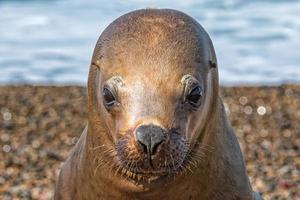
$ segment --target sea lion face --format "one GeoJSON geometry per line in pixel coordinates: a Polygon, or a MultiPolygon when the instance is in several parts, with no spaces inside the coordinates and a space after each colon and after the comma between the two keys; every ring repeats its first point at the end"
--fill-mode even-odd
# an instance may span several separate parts
{"type": "Polygon", "coordinates": [[[97,91],[96,100],[91,104],[100,121],[104,121],[107,133],[113,142],[112,148],[115,154],[115,165],[129,177],[133,179],[140,178],[147,180],[155,179],[172,174],[180,173],[200,161],[201,147],[201,132],[205,126],[205,121],[208,117],[212,105],[213,93],[211,68],[215,67],[214,51],[209,38],[200,25],[187,16],[177,11],[169,10],[146,10],[133,12],[119,18],[106,29],[98,41],[93,58],[92,65],[97,67],[98,76],[92,75],[95,80],[93,91],[97,91]]]}

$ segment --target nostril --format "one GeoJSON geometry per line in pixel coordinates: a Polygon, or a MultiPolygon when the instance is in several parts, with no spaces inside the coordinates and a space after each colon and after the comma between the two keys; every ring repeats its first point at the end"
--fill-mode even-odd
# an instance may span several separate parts
{"type": "Polygon", "coordinates": [[[147,145],[146,145],[142,142],[138,140],[138,142],[143,149],[143,151],[146,155],[148,151],[148,149],[147,145]]]}
{"type": "Polygon", "coordinates": [[[138,127],[136,131],[136,140],[140,147],[141,146],[143,148],[143,152],[149,156],[154,154],[157,153],[159,147],[163,142],[165,138],[164,135],[164,130],[161,128],[157,126],[151,125],[143,125],[139,127],[138,127]]]}
{"type": "Polygon", "coordinates": [[[163,143],[163,140],[157,143],[152,145],[151,150],[151,155],[155,155],[159,146],[163,143]]]}
{"type": "Polygon", "coordinates": [[[162,144],[165,139],[164,134],[162,131],[158,131],[158,130],[156,131],[151,133],[151,154],[154,155],[157,151],[158,147],[162,144]]]}
{"type": "Polygon", "coordinates": [[[150,148],[151,143],[151,139],[149,135],[144,133],[145,132],[139,131],[136,132],[136,137],[137,141],[143,149],[143,152],[147,154],[151,152],[149,151],[148,153],[148,151],[150,148]]]}

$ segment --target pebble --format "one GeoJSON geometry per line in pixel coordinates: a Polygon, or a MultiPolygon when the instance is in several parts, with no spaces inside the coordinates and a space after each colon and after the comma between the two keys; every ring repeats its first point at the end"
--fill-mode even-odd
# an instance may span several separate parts
{"type": "Polygon", "coordinates": [[[248,115],[251,115],[253,111],[252,107],[250,106],[245,106],[244,109],[244,113],[248,115]]]}
{"type": "Polygon", "coordinates": [[[266,108],[263,106],[259,106],[257,109],[257,113],[260,115],[265,115],[266,113],[266,108]]]}
{"type": "Polygon", "coordinates": [[[11,146],[9,145],[4,145],[3,148],[2,148],[5,153],[9,153],[11,150],[11,146]]]}
{"type": "Polygon", "coordinates": [[[3,118],[6,122],[7,121],[11,120],[12,116],[13,115],[9,112],[4,112],[3,114],[3,118]]]}
{"type": "Polygon", "coordinates": [[[248,98],[244,96],[241,96],[239,99],[240,104],[242,105],[246,105],[248,102],[248,98]]]}
{"type": "MultiPolygon", "coordinates": [[[[86,104],[86,88],[80,87],[58,87],[0,86],[0,96],[10,98],[0,98],[0,144],[2,148],[0,155],[0,199],[53,199],[55,179],[62,164],[77,141],[87,121],[86,104]]],[[[300,163],[299,153],[300,145],[299,131],[300,127],[300,86],[289,85],[278,87],[237,87],[231,88],[227,87],[221,88],[221,94],[223,98],[226,112],[234,128],[243,149],[247,170],[254,189],[262,193],[264,199],[292,200],[300,199],[299,169],[300,163]]]]}

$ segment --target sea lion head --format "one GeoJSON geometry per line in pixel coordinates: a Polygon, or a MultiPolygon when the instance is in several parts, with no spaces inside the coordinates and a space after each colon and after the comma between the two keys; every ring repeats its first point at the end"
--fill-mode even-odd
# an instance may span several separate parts
{"type": "Polygon", "coordinates": [[[88,101],[89,111],[90,147],[96,149],[100,147],[100,154],[108,154],[110,165],[116,173],[120,173],[133,180],[138,181],[153,180],[178,174],[195,165],[201,160],[201,152],[205,146],[203,140],[206,126],[212,115],[218,94],[218,86],[217,63],[213,45],[207,33],[197,22],[187,15],[178,11],[166,9],[146,9],[131,12],[120,17],[110,24],[101,35],[95,48],[90,69],[88,84],[88,101]]]}

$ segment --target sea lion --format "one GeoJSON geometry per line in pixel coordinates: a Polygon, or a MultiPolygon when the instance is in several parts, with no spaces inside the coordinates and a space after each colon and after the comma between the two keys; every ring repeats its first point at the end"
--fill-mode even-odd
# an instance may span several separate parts
{"type": "Polygon", "coordinates": [[[236,137],[227,119],[219,92],[217,60],[211,39],[202,27],[194,19],[179,11],[167,9],[145,9],[131,12],[120,17],[110,24],[101,35],[96,45],[90,67],[88,82],[88,124],[71,154],[62,167],[56,186],[55,199],[210,199],[260,199],[252,189],[246,172],[242,154],[236,137]]]}

